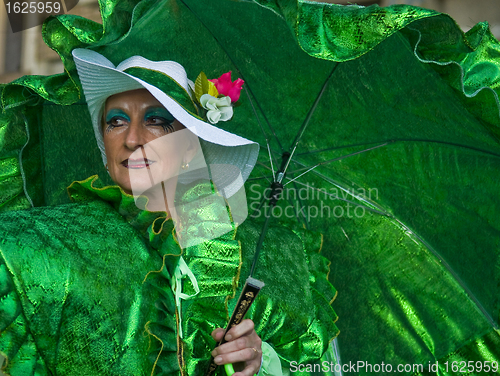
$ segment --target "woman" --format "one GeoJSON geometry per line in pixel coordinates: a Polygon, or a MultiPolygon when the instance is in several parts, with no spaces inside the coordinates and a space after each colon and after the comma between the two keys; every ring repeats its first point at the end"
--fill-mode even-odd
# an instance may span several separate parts
{"type": "MultiPolygon", "coordinates": [[[[295,182],[333,190],[335,208],[350,209],[351,214],[326,218],[312,212],[307,224],[325,234],[324,252],[335,263],[332,275],[341,293],[335,307],[343,319],[339,349],[347,373],[349,365],[363,363],[358,373],[369,376],[382,373],[381,364],[391,364],[393,373],[455,375],[456,371],[495,373],[500,359],[499,306],[500,285],[495,266],[499,259],[498,175],[498,43],[483,22],[464,34],[449,17],[426,9],[397,5],[385,8],[290,1],[100,0],[103,25],[67,15],[47,20],[44,40],[61,55],[67,74],[52,77],[25,77],[2,88],[2,211],[62,203],[61,195],[69,181],[80,180],[95,172],[85,170],[89,149],[82,124],[88,116],[71,51],[75,48],[90,48],[118,63],[136,54],[157,62],[167,59],[181,61],[193,79],[202,70],[216,78],[223,71],[240,69],[255,100],[256,116],[246,102],[236,109],[233,121],[228,123],[235,132],[270,148],[263,151],[263,158],[294,147],[294,141],[303,136],[288,170],[302,174],[295,182]],[[363,195],[360,188],[376,188],[381,197],[363,195]],[[363,216],[352,216],[352,204],[367,209],[363,216]],[[262,120],[264,133],[253,122],[262,120]],[[69,178],[73,170],[83,175],[69,178]]],[[[10,302],[9,330],[2,338],[16,338],[17,360],[44,351],[43,363],[39,367],[61,365],[61,373],[123,367],[135,360],[137,365],[147,350],[133,333],[151,333],[151,370],[162,348],[155,370],[177,363],[164,361],[167,350],[177,353],[174,322],[170,331],[151,311],[131,310],[150,301],[175,312],[175,296],[162,300],[173,270],[164,269],[162,257],[153,257],[148,250],[153,247],[160,255],[175,254],[178,245],[169,238],[172,222],[164,221],[161,214],[137,211],[137,204],[117,189],[104,188],[92,179],[72,185],[71,194],[77,204],[3,214],[0,229],[2,260],[6,260],[2,302],[10,302]],[[79,264],[87,304],[75,306],[67,275],[74,275],[79,264]],[[131,324],[120,328],[116,351],[102,351],[110,347],[109,317],[129,315],[131,324]],[[47,350],[59,329],[76,328],[71,337],[79,340],[59,341],[59,357],[47,350]],[[19,283],[47,275],[47,265],[64,272],[71,265],[74,273],[51,274],[52,281],[30,283],[29,295],[19,283]],[[107,304],[107,316],[89,321],[87,312],[101,312],[92,305],[107,304]],[[143,270],[161,270],[167,278],[151,272],[144,283],[143,270]],[[146,287],[159,286],[158,295],[141,293],[146,287]],[[36,247],[54,255],[48,259],[33,251],[36,247]],[[47,295],[53,299],[44,305],[34,305],[47,295]],[[63,311],[55,303],[59,301],[69,305],[63,311]],[[163,327],[161,344],[155,337],[163,327]],[[146,331],[137,320],[149,322],[146,331]],[[52,243],[51,251],[40,238],[52,243]]],[[[217,326],[225,327],[227,316],[199,331],[192,324],[205,322],[208,316],[189,316],[189,312],[212,312],[213,298],[200,309],[190,310],[199,298],[182,301],[185,354],[210,353],[215,345],[209,333],[217,326]],[[194,346],[188,329],[203,337],[202,346],[194,346]]],[[[298,283],[282,270],[264,278],[268,291],[281,295],[283,301],[297,297],[298,314],[314,311],[306,292],[282,289],[306,285],[302,278],[298,283]]],[[[226,292],[220,296],[232,295],[232,282],[240,264],[231,235],[218,240],[228,259],[220,265],[218,281],[224,281],[226,292]]],[[[287,337],[278,352],[299,373],[306,368],[294,355],[305,352],[287,337]]],[[[262,340],[271,342],[275,332],[255,318],[269,318],[268,310],[258,308],[249,314],[259,328],[256,331],[262,340]]],[[[243,257],[258,232],[247,219],[238,230],[236,236],[254,237],[241,243],[243,257]]],[[[266,270],[288,262],[279,252],[273,254],[277,262],[260,259],[266,270]]],[[[272,238],[295,247],[299,239],[280,238],[284,229],[271,229],[272,238]]],[[[297,229],[306,250],[320,249],[320,245],[297,229]]],[[[269,321],[296,325],[307,320],[298,319],[279,321],[279,314],[269,321]]],[[[259,165],[255,178],[267,179],[269,171],[259,165]]],[[[321,204],[332,203],[322,195],[311,204],[321,209],[321,204]]],[[[185,295],[197,292],[186,278],[185,295]]],[[[177,265],[173,256],[166,256],[165,265],[177,265]]],[[[279,244],[265,242],[271,250],[279,244]]]]}
{"type": "Polygon", "coordinates": [[[98,143],[110,175],[118,186],[100,187],[96,176],[73,184],[67,189],[75,204],[17,214],[13,224],[3,229],[2,266],[3,310],[0,346],[9,361],[5,372],[13,376],[33,373],[75,375],[205,375],[212,355],[216,364],[244,363],[237,375],[279,375],[281,371],[280,356],[285,367],[292,361],[308,362],[319,359],[337,332],[334,322],[336,317],[330,305],[335,290],[327,283],[328,262],[317,253],[321,240],[282,228],[271,228],[270,234],[290,244],[285,255],[277,242],[269,236],[265,259],[255,275],[267,283],[248,315],[254,320],[245,320],[225,334],[226,344],[216,347],[246,276],[260,226],[248,221],[239,226],[234,221],[238,208],[226,208],[226,202],[234,198],[255,163],[258,145],[219,129],[200,118],[190,84],[182,67],[174,62],[152,62],[139,57],[128,58],[116,67],[101,55],[93,51],[76,49],[73,53],[88,105],[98,143]],[[30,231],[19,236],[17,220],[29,223],[30,231]],[[50,235],[43,237],[40,228],[48,229],[50,235]],[[237,166],[235,175],[229,166],[237,166]],[[309,262],[317,267],[309,270],[309,262]]]}

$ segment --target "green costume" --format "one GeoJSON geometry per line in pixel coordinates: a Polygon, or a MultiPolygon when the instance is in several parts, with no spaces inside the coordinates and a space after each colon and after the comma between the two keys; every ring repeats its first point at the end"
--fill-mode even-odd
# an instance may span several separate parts
{"type": "MultiPolygon", "coordinates": [[[[19,247],[24,236],[33,236],[32,245],[44,240],[28,225],[60,248],[87,241],[73,234],[85,230],[103,239],[102,260],[76,262],[88,281],[98,284],[100,270],[112,262],[142,280],[146,271],[162,269],[161,251],[140,264],[148,268],[132,268],[138,260],[119,260],[110,256],[111,249],[129,249],[146,255],[158,237],[140,237],[119,215],[99,200],[59,207],[66,200],[64,189],[68,183],[98,172],[105,179],[71,53],[74,48],[88,48],[99,52],[116,63],[136,54],[155,60],[171,59],[182,63],[191,78],[203,70],[211,78],[229,70],[240,71],[260,108],[256,117],[246,96],[234,119],[221,127],[266,146],[266,139],[258,130],[256,118],[268,120],[280,141],[271,140],[270,153],[279,159],[282,142],[294,139],[328,76],[332,77],[300,145],[304,147],[291,164],[298,170],[325,161],[306,177],[308,184],[340,190],[339,208],[352,203],[367,210],[363,217],[309,217],[308,226],[324,234],[323,254],[334,263],[329,277],[340,292],[334,306],[340,317],[339,348],[343,363],[362,361],[371,364],[410,365],[424,365],[421,369],[400,371],[407,375],[456,375],[468,361],[481,362],[471,374],[492,374],[491,362],[500,360],[500,280],[498,271],[500,235],[498,183],[500,146],[500,79],[499,44],[483,22],[464,34],[449,16],[411,6],[376,7],[340,6],[289,0],[255,1],[273,11],[242,2],[215,0],[143,1],[101,0],[102,25],[72,15],[49,19],[44,26],[45,41],[60,54],[67,72],[49,77],[25,77],[2,87],[0,209],[8,238],[0,240],[0,250],[19,247]],[[363,197],[358,189],[377,188],[381,197],[363,197]],[[128,230],[130,242],[107,235],[118,228],[125,234],[128,230]],[[110,218],[109,223],[95,225],[96,214],[110,218]],[[65,236],[49,236],[49,223],[65,236]],[[329,162],[350,153],[354,154],[336,163],[329,162]]],[[[1,338],[21,351],[16,358],[36,363],[35,347],[46,348],[47,337],[22,332],[28,323],[20,323],[17,338],[28,338],[27,343],[1,338]]],[[[2,302],[15,317],[23,301],[32,304],[42,296],[56,300],[57,294],[45,294],[51,286],[40,287],[33,303],[26,297],[9,295],[7,291],[24,291],[8,282],[2,302]]],[[[10,282],[50,262],[59,264],[61,272],[70,268],[53,259],[33,260],[28,245],[17,266],[23,271],[5,274],[10,282]]],[[[120,364],[122,347],[108,348],[114,342],[97,335],[85,350],[110,355],[120,364]]],[[[153,272],[137,290],[155,282],[161,289],[152,290],[150,300],[156,302],[167,281],[153,272]]],[[[152,347],[148,367],[154,367],[160,342],[145,330],[152,347]]],[[[84,341],[100,328],[75,325],[84,332],[72,341],[84,341]]],[[[133,325],[115,333],[121,346],[133,334],[133,325]]],[[[38,326],[50,332],[52,317],[61,317],[58,312],[39,314],[47,323],[38,326]]],[[[254,233],[250,221],[237,231],[236,236],[254,233]]],[[[287,361],[303,353],[299,348],[290,356],[289,345],[282,354],[287,361]]],[[[153,323],[159,313],[146,311],[140,317],[153,323]]],[[[116,274],[109,285],[131,285],[116,274]]],[[[269,171],[257,165],[254,177],[269,176],[269,171]]],[[[125,298],[114,303],[129,312],[132,307],[125,298]]],[[[364,368],[358,373],[375,376],[381,372],[364,368]]],[[[261,146],[261,161],[266,161],[268,151],[261,146]]],[[[320,207],[322,197],[310,200],[313,206],[320,207]]],[[[193,328],[186,327],[182,335],[188,339],[193,328]]],[[[180,303],[186,309],[196,299],[180,303]]],[[[81,291],[82,298],[98,291],[81,291]]],[[[260,193],[250,189],[249,199],[260,193]]],[[[58,363],[49,356],[44,361],[58,363]]],[[[161,356],[155,369],[160,370],[161,356]]],[[[312,278],[313,287],[320,280],[312,278]]]]}
{"type": "MultiPolygon", "coordinates": [[[[65,375],[203,375],[207,368],[211,350],[216,346],[210,334],[216,327],[224,327],[235,304],[249,265],[260,226],[248,221],[217,239],[181,250],[175,239],[172,220],[165,220],[164,213],[138,210],[132,196],[125,195],[118,186],[102,188],[94,177],[70,186],[69,193],[75,203],[62,206],[7,213],[1,216],[1,291],[0,347],[10,360],[6,372],[13,376],[58,374],[65,375]],[[200,293],[194,298],[181,301],[181,315],[176,314],[176,302],[172,290],[173,276],[181,256],[195,277],[200,293]]],[[[334,323],[336,316],[330,305],[336,292],[327,281],[328,261],[318,254],[321,247],[321,236],[280,227],[271,229],[261,270],[256,276],[267,282],[248,316],[255,318],[256,330],[262,340],[271,344],[281,356],[285,367],[292,361],[306,362],[319,359],[326,350],[330,339],[338,333],[334,323]],[[283,252],[283,244],[288,244],[287,252],[283,252]]],[[[211,187],[197,185],[188,190],[183,197],[185,203],[211,192],[211,187]]],[[[206,208],[195,214],[203,217],[203,226],[218,225],[217,212],[212,208],[206,208]]],[[[194,295],[193,284],[188,280],[183,283],[183,294],[194,295]]]]}

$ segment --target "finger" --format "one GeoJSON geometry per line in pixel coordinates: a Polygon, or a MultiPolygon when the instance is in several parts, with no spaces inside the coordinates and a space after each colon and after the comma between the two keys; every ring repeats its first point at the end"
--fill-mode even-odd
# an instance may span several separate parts
{"type": "Polygon", "coordinates": [[[225,331],[225,330],[221,328],[216,328],[211,334],[211,335],[215,341],[220,342],[220,341],[222,338],[225,331]]]}
{"type": "Polygon", "coordinates": [[[214,362],[219,365],[231,363],[244,362],[248,362],[253,361],[255,368],[255,364],[260,364],[260,360],[261,356],[260,352],[254,348],[246,348],[241,350],[223,354],[219,354],[214,358],[214,362]]]}
{"type": "Polygon", "coordinates": [[[253,321],[249,319],[245,319],[239,324],[230,329],[227,333],[225,337],[226,341],[230,341],[234,339],[234,338],[238,338],[253,331],[254,329],[254,325],[253,321]]]}
{"type": "Polygon", "coordinates": [[[255,348],[260,351],[260,347],[256,337],[256,339],[253,342],[249,336],[244,336],[225,343],[219,346],[212,351],[212,356],[214,356],[233,352],[245,349],[246,348],[255,348]]]}

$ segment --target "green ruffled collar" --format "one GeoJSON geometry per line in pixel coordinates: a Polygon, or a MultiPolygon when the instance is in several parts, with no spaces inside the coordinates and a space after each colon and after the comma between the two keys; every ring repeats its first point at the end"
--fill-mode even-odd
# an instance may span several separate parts
{"type": "MultiPolygon", "coordinates": [[[[169,341],[160,329],[170,325],[166,322],[148,323],[145,331],[161,343],[161,351],[155,355],[156,360],[153,366],[153,373],[156,368],[161,368],[163,363],[160,359],[164,359],[166,364],[179,361],[181,375],[200,374],[208,367],[211,350],[216,346],[210,334],[214,328],[224,326],[228,318],[228,299],[234,298],[239,278],[241,266],[241,245],[236,239],[236,226],[231,222],[228,232],[214,239],[181,249],[176,239],[176,232],[172,221],[165,212],[151,212],[138,208],[133,196],[126,193],[118,186],[105,186],[95,174],[85,180],[72,183],[68,188],[68,193],[72,201],[77,202],[93,200],[101,200],[107,202],[125,218],[161,256],[164,262],[163,267],[157,271],[151,271],[146,275],[145,282],[158,289],[162,286],[172,286],[172,275],[175,277],[181,254],[186,265],[196,278],[196,288],[199,292],[193,290],[193,284],[184,282],[182,288],[183,294],[196,295],[193,299],[182,300],[180,313],[176,308],[177,326],[177,353],[167,349],[169,341]],[[183,339],[179,337],[180,328],[183,333],[183,339]],[[156,282],[157,278],[166,282],[156,282]],[[193,319],[198,316],[204,319],[193,319]]],[[[190,205],[181,206],[181,210],[187,210],[203,228],[210,228],[210,223],[217,225],[219,216],[226,210],[218,206],[205,205],[203,201],[197,202],[196,198],[216,192],[212,184],[195,184],[187,188],[181,199],[180,204],[197,204],[199,210],[193,210],[190,205]]],[[[165,291],[160,295],[165,299],[160,306],[175,308],[173,293],[165,291]]],[[[167,375],[179,375],[178,371],[161,369],[167,375]]],[[[197,232],[197,225],[189,229],[197,232]]]]}
{"type": "MultiPolygon", "coordinates": [[[[117,185],[105,186],[96,174],[84,180],[73,182],[67,189],[70,199],[74,202],[79,202],[93,200],[101,200],[107,202],[124,217],[124,219],[142,235],[154,249],[159,250],[166,239],[174,230],[174,225],[172,219],[167,217],[167,213],[163,211],[147,211],[138,207],[133,196],[124,192],[122,188],[117,185]]],[[[145,207],[147,202],[147,198],[143,196],[138,198],[138,206],[145,207]]]]}

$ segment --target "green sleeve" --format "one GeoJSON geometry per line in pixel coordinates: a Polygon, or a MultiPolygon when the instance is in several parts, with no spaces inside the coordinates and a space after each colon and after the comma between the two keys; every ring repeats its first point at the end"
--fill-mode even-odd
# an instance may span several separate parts
{"type": "Polygon", "coordinates": [[[0,350],[5,359],[2,371],[6,374],[12,376],[18,376],[31,375],[38,376],[47,375],[46,365],[38,352],[36,344],[30,332],[24,315],[23,315],[21,303],[13,282],[3,258],[0,258],[0,350]]]}

